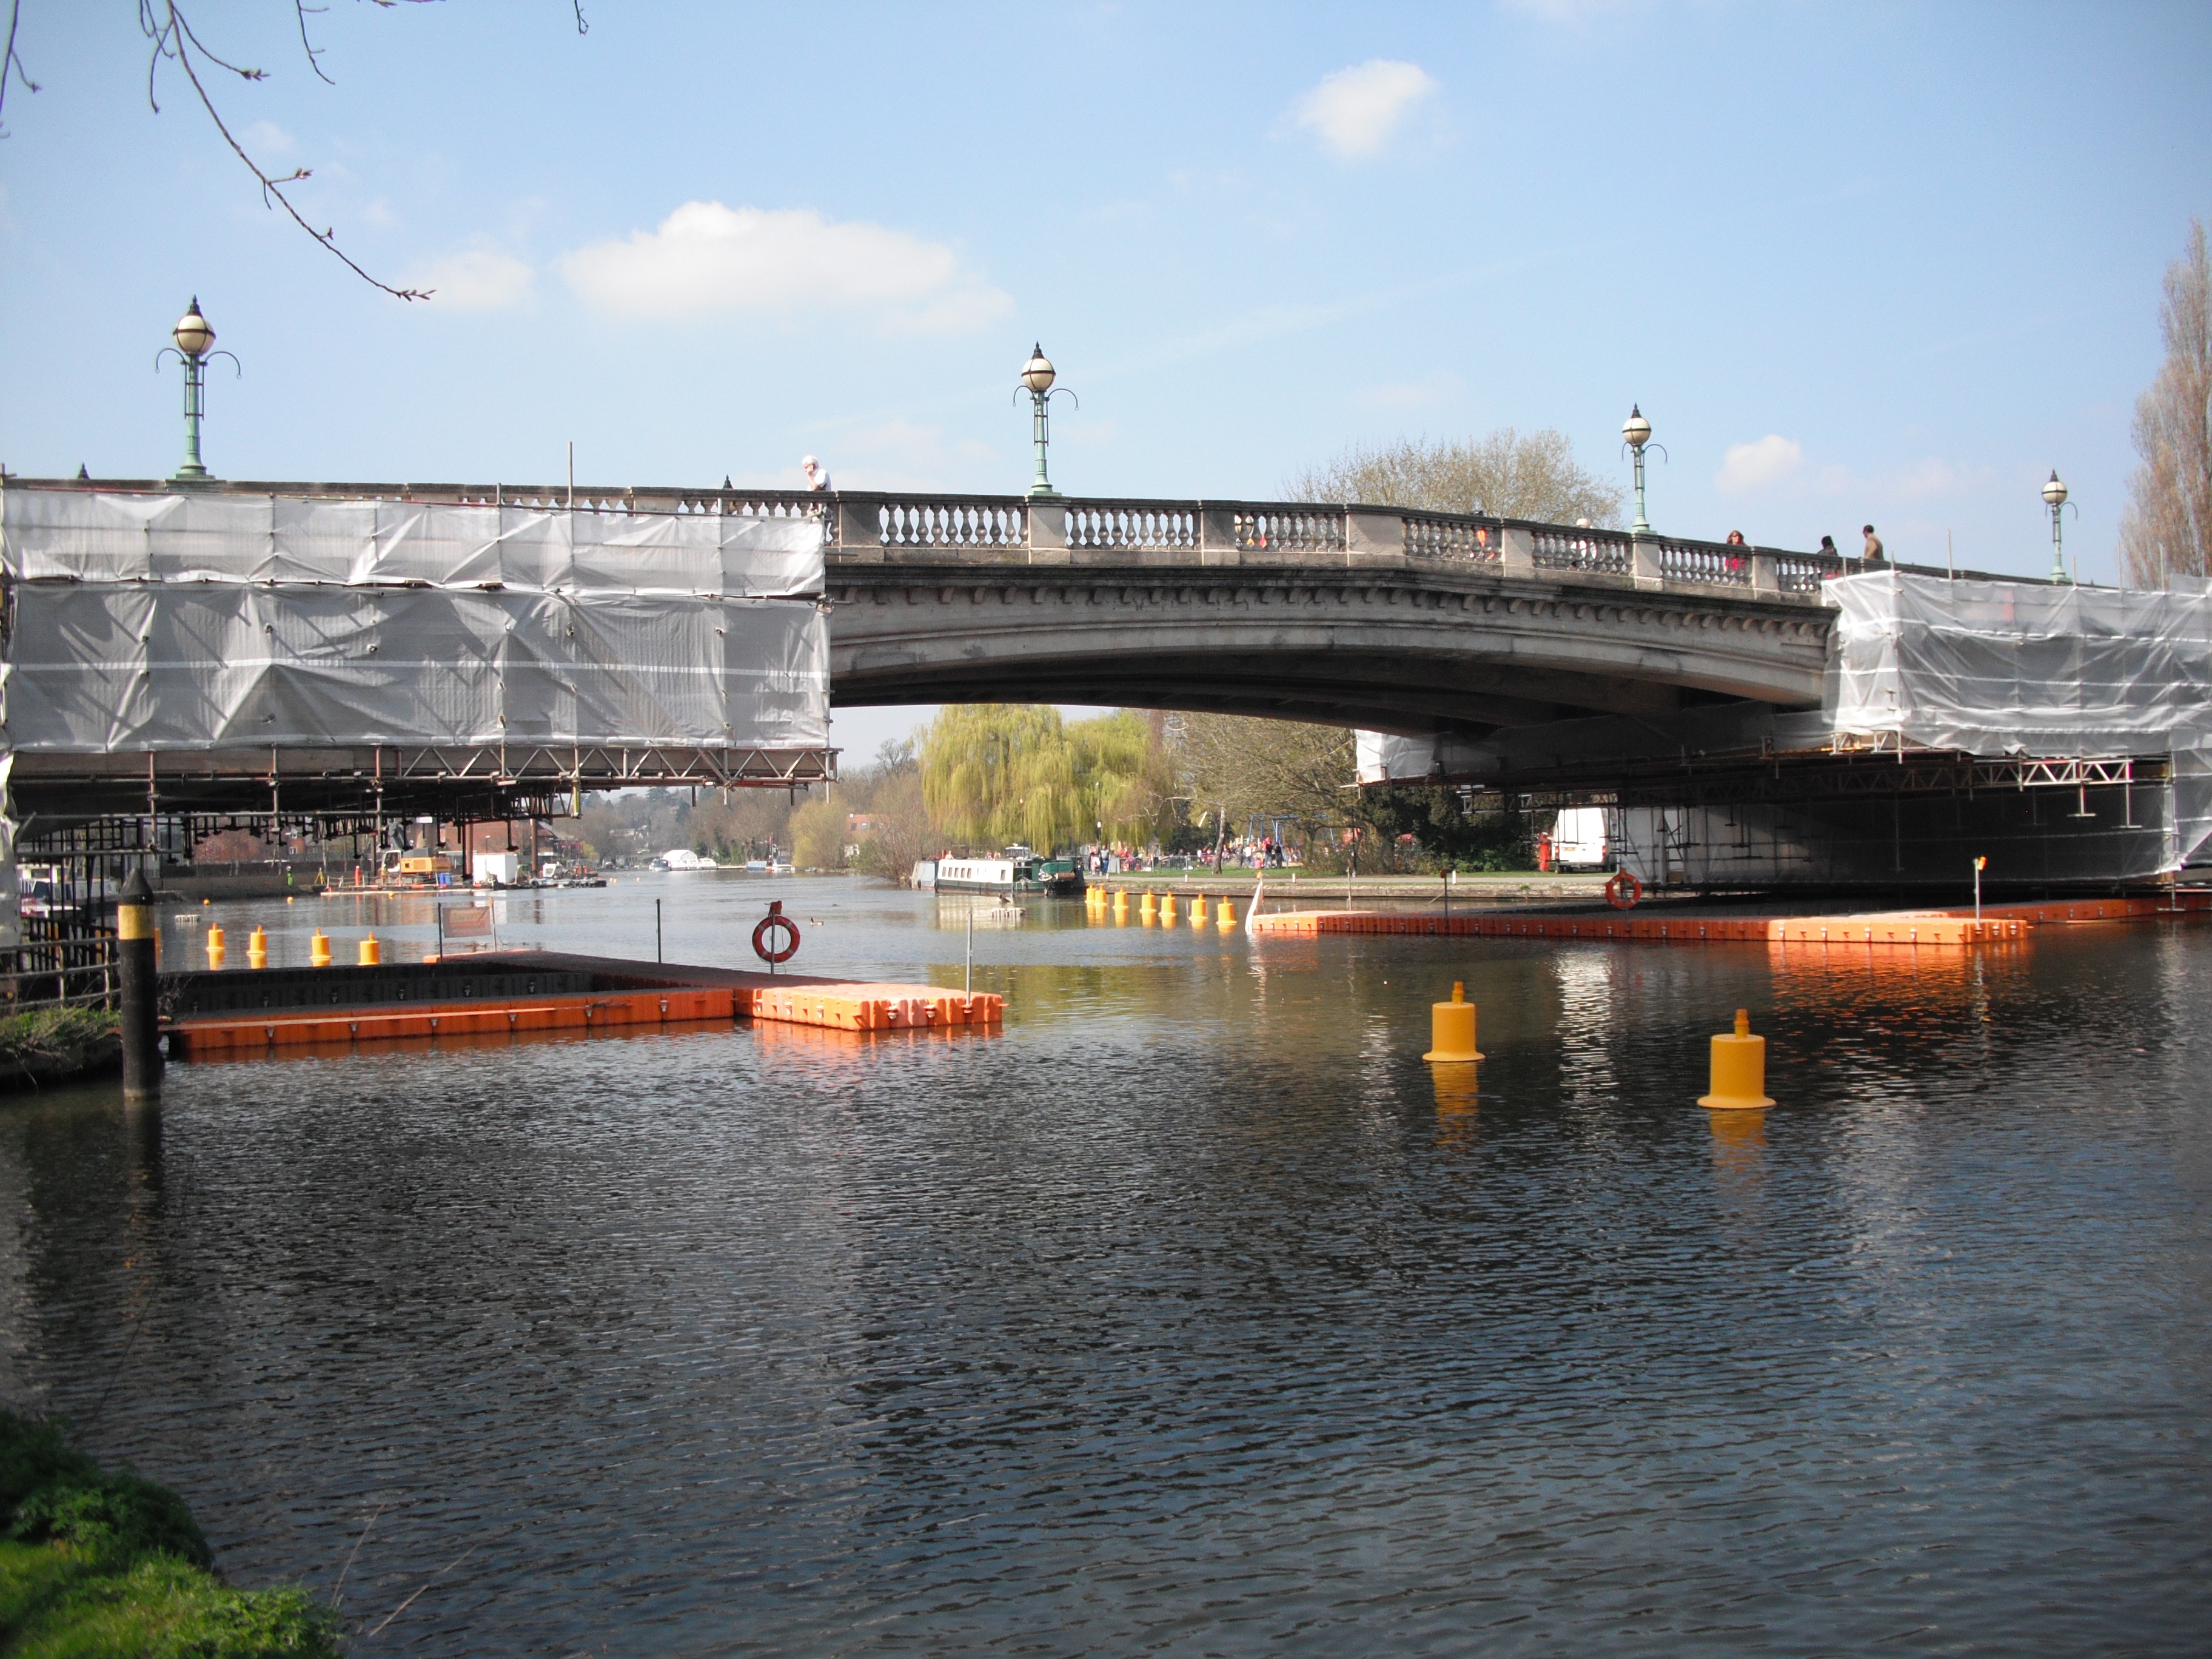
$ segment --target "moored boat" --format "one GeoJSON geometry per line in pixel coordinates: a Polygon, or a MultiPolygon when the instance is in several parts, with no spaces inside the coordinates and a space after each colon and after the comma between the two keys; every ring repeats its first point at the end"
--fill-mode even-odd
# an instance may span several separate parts
{"type": "MultiPolygon", "coordinates": [[[[970,892],[1069,896],[1081,893],[1085,884],[1083,874],[1073,860],[1043,858],[1024,848],[1014,848],[996,857],[947,857],[936,860],[928,884],[939,892],[970,892]]],[[[918,866],[916,885],[923,884],[918,866]]]]}

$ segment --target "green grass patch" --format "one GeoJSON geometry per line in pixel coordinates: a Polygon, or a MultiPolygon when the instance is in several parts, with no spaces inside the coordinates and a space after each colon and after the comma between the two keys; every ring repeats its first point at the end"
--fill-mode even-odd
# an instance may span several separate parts
{"type": "Polygon", "coordinates": [[[297,1588],[248,1592],[230,1588],[212,1571],[209,1548],[182,1499],[167,1489],[127,1473],[107,1473],[69,1444],[58,1423],[29,1421],[0,1411],[0,1651],[20,1659],[93,1659],[93,1656],[145,1656],[147,1659],[261,1659],[280,1656],[319,1659],[338,1655],[334,1618],[297,1588]]]}
{"type": "Polygon", "coordinates": [[[72,1006],[37,1009],[0,1018],[0,1061],[60,1060],[89,1055],[103,1042],[119,1031],[119,1016],[112,1011],[91,1007],[72,1006]]]}

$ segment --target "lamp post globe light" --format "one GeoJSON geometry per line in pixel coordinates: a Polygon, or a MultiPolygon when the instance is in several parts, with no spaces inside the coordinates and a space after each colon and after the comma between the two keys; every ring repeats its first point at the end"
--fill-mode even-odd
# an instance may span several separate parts
{"type": "Polygon", "coordinates": [[[2048,482],[2041,488],[2041,495],[2051,519],[2053,547],[2052,583],[2068,580],[2063,554],[2063,510],[2069,498],[2069,489],[2059,478],[2054,468],[2048,482]]]}
{"type": "MultiPolygon", "coordinates": [[[[1033,404],[1033,436],[1036,451],[1036,474],[1028,495],[1032,497],[1051,497],[1058,495],[1050,483],[1048,468],[1048,400],[1054,392],[1055,369],[1042,351],[1041,343],[1033,345],[1032,355],[1020,374],[1016,396],[1026,390],[1033,404]]],[[[1059,392],[1074,398],[1070,390],[1060,386],[1059,392]]]]}
{"type": "Polygon", "coordinates": [[[1644,461],[1645,448],[1651,441],[1652,428],[1648,419],[1641,416],[1639,405],[1632,404],[1631,416],[1622,427],[1622,438],[1633,456],[1636,516],[1632,529],[1632,537],[1639,539],[1650,537],[1652,532],[1646,515],[1644,461]]]}
{"type": "Polygon", "coordinates": [[[201,459],[201,422],[204,410],[204,373],[206,363],[215,356],[229,356],[236,368],[238,360],[228,351],[215,352],[212,349],[217,337],[194,296],[187,311],[173,329],[173,347],[163,348],[156,356],[157,373],[162,358],[173,349],[185,370],[184,405],[186,454],[172,481],[190,483],[207,480],[209,475],[201,459]]]}

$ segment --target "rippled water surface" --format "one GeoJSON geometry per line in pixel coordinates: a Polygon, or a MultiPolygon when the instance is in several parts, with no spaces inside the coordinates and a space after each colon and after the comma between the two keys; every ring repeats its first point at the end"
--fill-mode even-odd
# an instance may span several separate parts
{"type": "MultiPolygon", "coordinates": [[[[2199,924],[2047,933],[2027,948],[1921,964],[1765,951],[1378,939],[1249,944],[1239,934],[1085,927],[1079,905],[975,933],[975,983],[1009,997],[1003,1036],[860,1039],[764,1028],[172,1067],[159,1115],[126,1121],[110,1087],[0,1107],[0,1395],[76,1419],[89,1446],[184,1490],[234,1577],[337,1589],[367,1651],[542,1654],[1692,1652],[2203,1653],[2212,1626],[2212,1098],[2200,1025],[2212,999],[2212,929],[2199,924]],[[1771,1112],[1703,1113],[1705,1039],[1743,1005],[1771,1042],[1771,1112]],[[1482,1007],[1480,1076],[1430,1073],[1426,1006],[1460,976],[1482,1007]]],[[[656,897],[671,959],[737,963],[766,893],[815,921],[797,968],[960,983],[965,933],[927,897],[842,883],[670,878],[507,905],[505,939],[651,956],[656,897]]],[[[234,937],[269,919],[283,961],[319,919],[341,944],[372,920],[399,953],[431,936],[428,913],[309,902],[217,908],[234,937]]],[[[198,915],[167,926],[169,961],[196,948],[198,915]]]]}

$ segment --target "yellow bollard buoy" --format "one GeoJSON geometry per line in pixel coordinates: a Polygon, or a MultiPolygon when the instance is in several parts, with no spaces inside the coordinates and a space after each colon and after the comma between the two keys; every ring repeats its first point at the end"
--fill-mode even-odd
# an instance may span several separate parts
{"type": "Polygon", "coordinates": [[[311,937],[310,945],[311,964],[317,969],[331,965],[331,955],[329,939],[319,927],[311,937]]]}
{"type": "Polygon", "coordinates": [[[1452,1001],[1432,1004],[1432,1049],[1421,1057],[1425,1060],[1439,1063],[1477,1062],[1485,1057],[1476,1049],[1477,1007],[1465,1000],[1463,981],[1454,981],[1452,1001]]]}
{"type": "Polygon", "coordinates": [[[264,928],[257,925],[249,937],[247,955],[250,968],[255,969],[265,969],[268,958],[266,935],[264,928]]]}
{"type": "Polygon", "coordinates": [[[1755,1109],[1771,1106],[1775,1103],[1765,1094],[1765,1039],[1751,1034],[1747,1010],[1737,1010],[1733,1034],[1715,1035],[1711,1041],[1711,1093],[1698,1099],[1700,1105],[1710,1109],[1755,1109]]]}
{"type": "Polygon", "coordinates": [[[1140,921],[1146,925],[1152,925],[1158,921],[1158,901],[1156,896],[1149,889],[1142,894],[1139,908],[1140,921]]]}
{"type": "Polygon", "coordinates": [[[224,932],[219,923],[210,923],[205,937],[205,946],[210,970],[220,970],[223,966],[227,951],[224,932]]]}
{"type": "Polygon", "coordinates": [[[1202,928],[1206,925],[1208,915],[1208,903],[1201,895],[1192,902],[1191,924],[1194,928],[1202,928]]]}
{"type": "Polygon", "coordinates": [[[1159,920],[1163,926],[1173,926],[1177,920],[1178,908],[1176,894],[1170,892],[1163,896],[1158,913],[1159,920]]]}
{"type": "Polygon", "coordinates": [[[1232,928],[1236,924],[1235,910],[1231,902],[1224,898],[1218,902],[1216,908],[1216,919],[1218,927],[1224,931],[1232,928]]]}
{"type": "Polygon", "coordinates": [[[380,966],[380,943],[372,933],[359,941],[357,951],[357,966],[380,966]]]}

